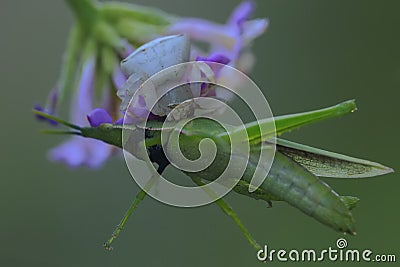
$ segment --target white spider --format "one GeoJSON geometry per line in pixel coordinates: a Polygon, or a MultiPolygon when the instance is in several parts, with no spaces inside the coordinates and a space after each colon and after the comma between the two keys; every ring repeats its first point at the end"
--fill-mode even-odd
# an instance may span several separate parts
{"type": "MultiPolygon", "coordinates": [[[[144,98],[146,104],[155,103],[157,99],[161,96],[160,100],[156,103],[151,111],[154,114],[160,116],[167,116],[174,108],[178,108],[173,117],[176,120],[187,117],[195,112],[190,108],[189,101],[182,105],[180,104],[195,97],[199,97],[210,89],[216,81],[214,72],[208,64],[204,62],[193,62],[189,65],[177,65],[177,64],[189,62],[190,58],[190,43],[188,38],[183,35],[174,35],[156,39],[140,47],[120,64],[122,69],[129,77],[117,94],[122,100],[121,110],[135,116],[130,112],[128,106],[139,87],[141,91],[139,94],[144,98]],[[174,87],[175,83],[184,83],[182,86],[174,87]],[[176,65],[169,71],[159,72],[176,65]],[[207,86],[202,89],[204,82],[207,86]],[[175,89],[168,91],[171,88],[175,89]]],[[[138,102],[138,99],[133,99],[131,106],[138,102]]]]}

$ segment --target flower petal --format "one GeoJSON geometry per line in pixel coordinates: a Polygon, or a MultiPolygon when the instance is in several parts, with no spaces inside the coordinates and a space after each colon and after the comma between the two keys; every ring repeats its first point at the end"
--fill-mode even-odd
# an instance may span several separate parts
{"type": "Polygon", "coordinates": [[[114,69],[112,76],[112,79],[114,86],[117,90],[121,89],[121,88],[126,81],[127,81],[127,77],[125,75],[122,71],[121,66],[120,68],[119,64],[115,66],[114,69]]]}
{"type": "Polygon", "coordinates": [[[242,38],[244,39],[246,44],[247,44],[254,39],[258,37],[265,32],[269,24],[269,20],[267,19],[254,19],[256,20],[252,20],[244,22],[242,26],[243,30],[242,34],[242,38]]]}
{"type": "Polygon", "coordinates": [[[97,108],[98,109],[94,109],[91,113],[87,115],[87,118],[89,122],[91,127],[97,127],[104,123],[112,123],[112,119],[110,115],[105,109],[97,108]]]}
{"type": "MultiPolygon", "coordinates": [[[[49,151],[49,156],[51,160],[56,161],[63,162],[69,166],[74,168],[83,165],[93,168],[97,168],[101,166],[112,153],[112,146],[109,145],[94,139],[87,139],[79,136],[75,136],[49,151]]],[[[93,97],[95,69],[95,58],[91,57],[85,62],[82,68],[81,77],[78,86],[77,91],[74,96],[71,103],[71,122],[83,126],[87,126],[89,123],[85,118],[87,114],[90,114],[93,108],[93,97]]],[[[109,122],[109,118],[106,116],[99,116],[99,111],[95,111],[97,115],[93,114],[93,123],[98,123],[102,117],[109,122]]]]}
{"type": "MultiPolygon", "coordinates": [[[[223,64],[221,65],[218,64],[208,64],[212,70],[216,78],[219,76],[219,73],[223,65],[227,65],[231,60],[226,56],[220,53],[213,53],[207,57],[203,57],[199,56],[196,58],[196,61],[213,62],[223,64]]],[[[202,86],[202,89],[204,89],[204,83],[202,86]]]]}
{"type": "Polygon", "coordinates": [[[214,62],[226,65],[227,64],[230,62],[230,59],[224,55],[220,53],[213,53],[207,57],[198,56],[196,59],[196,61],[203,61],[210,62],[214,62]]]}
{"type": "Polygon", "coordinates": [[[111,155],[112,151],[112,147],[106,144],[101,141],[93,139],[86,139],[82,137],[78,136],[74,136],[60,145],[50,150],[49,155],[50,160],[60,162],[62,162],[71,167],[74,168],[84,165],[88,167],[96,169],[100,167],[107,159],[111,155]]]}
{"type": "Polygon", "coordinates": [[[71,115],[70,115],[72,123],[82,126],[89,125],[86,119],[86,115],[92,111],[93,107],[93,97],[95,74],[95,60],[93,56],[92,58],[88,59],[83,66],[82,71],[81,77],[78,86],[77,91],[75,94],[71,103],[71,115]]]}
{"type": "Polygon", "coordinates": [[[138,95],[138,96],[132,99],[132,103],[130,105],[128,109],[128,114],[133,118],[143,118],[147,117],[150,112],[147,107],[146,104],[145,98],[141,95],[138,95]]]}
{"type": "Polygon", "coordinates": [[[230,31],[231,27],[227,27],[226,25],[217,24],[203,19],[190,18],[180,20],[168,28],[167,33],[170,34],[185,34],[192,39],[216,45],[221,45],[228,48],[233,48],[235,41],[235,33],[230,31]]]}
{"type": "Polygon", "coordinates": [[[82,141],[82,137],[72,137],[60,145],[50,150],[48,156],[51,161],[62,162],[70,167],[75,168],[83,164],[85,158],[85,154],[83,149],[84,141],[82,141]]]}
{"type": "Polygon", "coordinates": [[[232,13],[227,23],[231,25],[240,26],[244,21],[248,20],[254,11],[255,7],[255,5],[253,1],[245,1],[235,8],[235,9],[232,13]]]}

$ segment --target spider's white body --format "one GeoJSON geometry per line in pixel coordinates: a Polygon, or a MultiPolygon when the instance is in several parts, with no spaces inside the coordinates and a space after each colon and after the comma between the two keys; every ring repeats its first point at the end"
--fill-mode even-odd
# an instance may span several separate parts
{"type": "Polygon", "coordinates": [[[121,62],[121,67],[123,71],[129,78],[118,92],[118,96],[122,99],[121,110],[126,112],[135,93],[141,86],[145,86],[143,97],[146,103],[154,103],[159,96],[163,96],[161,98],[151,111],[154,115],[166,116],[171,110],[184,101],[200,96],[201,90],[201,83],[196,83],[190,84],[190,81],[196,81],[201,79],[202,75],[206,77],[211,82],[215,81],[214,73],[208,65],[203,62],[198,62],[191,69],[183,68],[174,68],[173,78],[169,72],[168,75],[158,75],[156,79],[148,79],[152,76],[167,68],[190,61],[190,40],[184,35],[174,35],[159,38],[143,45],[121,62]],[[177,87],[170,91],[166,92],[170,83],[177,79],[184,79],[189,84],[177,87]]]}

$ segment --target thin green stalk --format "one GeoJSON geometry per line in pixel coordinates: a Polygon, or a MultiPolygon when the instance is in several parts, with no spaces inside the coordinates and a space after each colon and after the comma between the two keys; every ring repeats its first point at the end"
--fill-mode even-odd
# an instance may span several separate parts
{"type": "Polygon", "coordinates": [[[82,43],[84,42],[84,38],[81,27],[78,23],[71,31],[70,36],[68,42],[67,49],[63,57],[63,61],[61,73],[58,83],[58,89],[60,93],[58,102],[62,102],[64,98],[66,98],[68,93],[71,93],[71,89],[74,85],[77,79],[77,71],[76,66],[78,65],[79,53],[82,48],[82,43]]]}
{"type": "Polygon", "coordinates": [[[89,29],[99,17],[99,10],[97,2],[92,0],[66,0],[67,3],[73,12],[77,19],[81,24],[84,28],[89,29]]]}
{"type": "Polygon", "coordinates": [[[158,9],[152,8],[145,6],[137,5],[129,3],[113,1],[103,3],[100,11],[102,16],[108,21],[111,21],[115,22],[121,19],[126,19],[140,21],[145,24],[157,26],[166,26],[178,19],[173,16],[158,9]]]}

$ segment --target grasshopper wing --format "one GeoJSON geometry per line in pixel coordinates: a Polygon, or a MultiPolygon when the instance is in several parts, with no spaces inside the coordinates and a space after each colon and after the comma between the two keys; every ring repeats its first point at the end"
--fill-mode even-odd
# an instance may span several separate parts
{"type": "Polygon", "coordinates": [[[377,163],[340,154],[308,146],[277,138],[276,141],[278,151],[284,154],[307,169],[308,170],[315,175],[324,177],[339,178],[363,178],[377,176],[393,172],[393,169],[377,163]]]}

